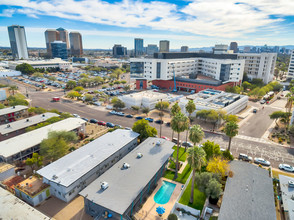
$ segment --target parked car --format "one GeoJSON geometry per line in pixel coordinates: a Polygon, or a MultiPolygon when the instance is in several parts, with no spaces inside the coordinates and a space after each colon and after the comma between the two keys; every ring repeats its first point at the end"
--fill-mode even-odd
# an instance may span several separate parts
{"type": "Polygon", "coordinates": [[[118,124],[116,124],[115,127],[120,128],[122,128],[122,126],[118,124]]]}
{"type": "Polygon", "coordinates": [[[86,121],[87,122],[89,122],[89,119],[85,118],[80,118],[86,121]]]}
{"type": "Polygon", "coordinates": [[[288,186],[292,188],[294,188],[294,181],[290,180],[288,182],[288,186]]]}
{"type": "Polygon", "coordinates": [[[254,163],[259,164],[266,166],[270,166],[270,162],[262,158],[254,158],[254,163]]]}
{"type": "Polygon", "coordinates": [[[252,157],[249,156],[245,154],[240,153],[238,159],[241,160],[251,162],[252,161],[252,157]]]}
{"type": "Polygon", "coordinates": [[[253,109],[253,113],[257,113],[257,109],[253,109]]]}
{"type": "Polygon", "coordinates": [[[105,126],[106,124],[106,122],[102,121],[99,121],[97,122],[99,126],[100,125],[105,126]]]}
{"type": "Polygon", "coordinates": [[[95,119],[90,119],[90,123],[94,123],[97,124],[99,122],[95,119]]]}
{"type": "Polygon", "coordinates": [[[260,101],[260,104],[265,104],[266,103],[266,99],[265,101],[264,99],[260,101]]]}
{"type": "Polygon", "coordinates": [[[114,111],[110,111],[109,113],[114,115],[118,113],[117,112],[113,110],[114,111]]]}
{"type": "Polygon", "coordinates": [[[122,118],[125,114],[122,112],[118,112],[117,114],[118,116],[122,116],[122,118]]]}
{"type": "Polygon", "coordinates": [[[182,144],[182,146],[187,147],[193,147],[193,144],[189,142],[183,141],[182,144]]]}
{"type": "Polygon", "coordinates": [[[133,118],[133,115],[129,114],[124,117],[130,118],[133,118]]]}
{"type": "Polygon", "coordinates": [[[161,138],[162,138],[169,141],[170,139],[164,136],[161,136],[161,138]]]}
{"type": "MultiPolygon", "coordinates": [[[[116,126],[112,123],[108,122],[106,124],[107,127],[114,128],[116,126]]],[[[99,122],[98,123],[99,125],[99,122]]]]}
{"type": "MultiPolygon", "coordinates": [[[[173,138],[172,141],[173,143],[177,144],[178,143],[178,139],[177,138],[173,138]]],[[[180,140],[179,140],[179,141],[180,146],[182,141],[180,140]]]]}
{"type": "Polygon", "coordinates": [[[159,119],[160,120],[156,120],[155,123],[159,124],[163,124],[164,122],[163,121],[159,119]]]}
{"type": "Polygon", "coordinates": [[[72,114],[74,117],[79,118],[81,117],[77,114],[72,114]]]}
{"type": "Polygon", "coordinates": [[[294,168],[290,165],[286,164],[280,164],[279,167],[279,169],[284,170],[290,172],[294,172],[294,168]]]}
{"type": "Polygon", "coordinates": [[[134,119],[138,119],[139,120],[144,118],[142,116],[138,116],[134,119]]]}
{"type": "Polygon", "coordinates": [[[131,128],[127,127],[125,127],[125,130],[133,130],[131,128]]]}
{"type": "Polygon", "coordinates": [[[147,118],[144,119],[148,121],[150,122],[153,122],[155,120],[152,118],[147,117],[147,118]]]}
{"type": "Polygon", "coordinates": [[[171,125],[171,122],[167,122],[166,125],[169,126],[171,125]]]}

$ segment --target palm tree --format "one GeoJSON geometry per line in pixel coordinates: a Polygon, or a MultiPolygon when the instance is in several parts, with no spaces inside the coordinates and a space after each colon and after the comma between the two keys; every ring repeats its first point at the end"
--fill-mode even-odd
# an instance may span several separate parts
{"type": "Polygon", "coordinates": [[[12,85],[9,87],[9,91],[12,91],[12,95],[14,96],[15,92],[18,88],[16,85],[12,85]]]}
{"type": "Polygon", "coordinates": [[[160,136],[158,137],[161,137],[162,128],[162,124],[163,124],[162,118],[164,115],[163,110],[164,110],[168,109],[169,105],[169,103],[165,101],[164,101],[160,100],[162,101],[157,102],[155,106],[156,109],[160,111],[159,114],[159,116],[161,121],[160,126],[160,136]]]}
{"type": "Polygon", "coordinates": [[[225,134],[229,137],[229,144],[228,149],[230,152],[231,142],[232,138],[238,134],[238,128],[239,128],[237,123],[232,121],[228,122],[225,126],[224,130],[225,134]]]}
{"type": "MultiPolygon", "coordinates": [[[[196,170],[199,171],[200,171],[202,166],[206,163],[205,156],[206,158],[206,154],[202,147],[200,148],[196,146],[193,146],[193,148],[189,148],[188,151],[188,157],[187,159],[192,169],[192,179],[191,192],[189,204],[190,203],[192,204],[194,200],[193,195],[194,197],[194,188],[195,174],[196,170]]],[[[201,132],[203,132],[202,130],[201,132]]]]}
{"type": "MultiPolygon", "coordinates": [[[[190,120],[190,118],[192,113],[196,110],[196,106],[193,100],[188,100],[190,101],[186,104],[185,108],[188,113],[188,116],[190,120]]],[[[189,129],[187,129],[186,136],[186,143],[188,139],[188,135],[189,129]]],[[[185,151],[186,153],[187,144],[185,147],[185,151]]],[[[191,121],[189,122],[191,123],[191,121]]],[[[189,125],[191,126],[191,124],[189,125]]]]}
{"type": "Polygon", "coordinates": [[[192,142],[195,146],[197,142],[198,144],[204,137],[204,132],[202,130],[201,126],[197,124],[193,126],[190,129],[190,133],[189,138],[192,142]]]}
{"type": "MultiPolygon", "coordinates": [[[[176,102],[171,108],[170,114],[172,118],[173,117],[179,112],[181,112],[181,109],[179,105],[178,106],[178,102],[176,102]]],[[[174,136],[174,130],[172,130],[172,140],[174,136]]]]}
{"type": "Polygon", "coordinates": [[[188,129],[189,127],[189,118],[182,113],[183,112],[179,112],[172,118],[171,122],[171,126],[172,130],[178,133],[177,148],[177,152],[176,167],[174,179],[176,179],[178,176],[178,165],[179,149],[180,133],[188,129]]]}

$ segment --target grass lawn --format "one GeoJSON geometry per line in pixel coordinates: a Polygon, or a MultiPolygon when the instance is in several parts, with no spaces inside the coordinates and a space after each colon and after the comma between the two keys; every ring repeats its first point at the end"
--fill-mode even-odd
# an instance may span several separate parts
{"type": "Polygon", "coordinates": [[[273,177],[278,179],[279,178],[279,174],[287,176],[294,178],[294,174],[292,173],[285,172],[278,170],[274,169],[272,170],[273,176],[273,177]]]}
{"type": "MultiPolygon", "coordinates": [[[[179,161],[183,161],[182,162],[186,161],[187,153],[183,151],[186,149],[181,147],[179,149],[179,161]]],[[[177,153],[177,146],[174,146],[173,149],[175,150],[173,154],[173,157],[176,161],[177,153]]]]}
{"type": "MultiPolygon", "coordinates": [[[[179,172],[178,177],[175,181],[185,184],[185,183],[191,172],[192,171],[189,164],[188,163],[181,174],[179,172]]],[[[174,174],[176,174],[172,171],[168,170],[166,170],[164,177],[168,179],[173,180],[174,178],[174,174]]]]}
{"type": "Polygon", "coordinates": [[[205,194],[199,191],[197,186],[195,183],[194,188],[194,200],[193,204],[191,204],[189,203],[191,191],[191,187],[192,181],[191,179],[185,191],[179,201],[179,203],[183,204],[196,209],[202,211],[206,198],[205,194]]]}

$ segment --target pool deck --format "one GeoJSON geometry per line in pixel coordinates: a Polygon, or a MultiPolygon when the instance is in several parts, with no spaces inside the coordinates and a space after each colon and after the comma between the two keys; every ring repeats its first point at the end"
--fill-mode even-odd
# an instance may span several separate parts
{"type": "Polygon", "coordinates": [[[154,220],[154,219],[158,220],[163,219],[167,219],[168,216],[176,201],[178,197],[181,192],[181,189],[183,184],[167,179],[162,177],[158,182],[158,185],[151,195],[148,198],[141,209],[134,215],[136,219],[141,220],[154,220]],[[158,204],[154,201],[154,197],[155,195],[162,185],[163,181],[171,182],[172,183],[176,184],[176,186],[172,194],[168,203],[163,205],[158,204]],[[165,208],[165,212],[160,218],[155,209],[159,206],[163,206],[165,208]]]}

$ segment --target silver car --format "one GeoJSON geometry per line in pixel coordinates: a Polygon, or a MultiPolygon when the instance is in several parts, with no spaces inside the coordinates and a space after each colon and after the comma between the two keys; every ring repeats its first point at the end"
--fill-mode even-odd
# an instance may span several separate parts
{"type": "Polygon", "coordinates": [[[266,166],[270,166],[270,162],[262,158],[254,158],[254,163],[259,164],[266,166]]]}
{"type": "Polygon", "coordinates": [[[279,167],[279,169],[284,170],[290,172],[294,172],[294,168],[291,166],[287,164],[280,164],[279,167]]]}

